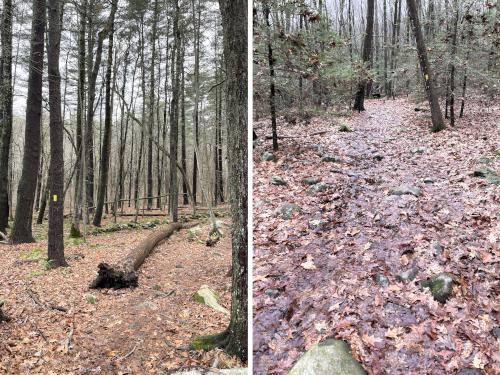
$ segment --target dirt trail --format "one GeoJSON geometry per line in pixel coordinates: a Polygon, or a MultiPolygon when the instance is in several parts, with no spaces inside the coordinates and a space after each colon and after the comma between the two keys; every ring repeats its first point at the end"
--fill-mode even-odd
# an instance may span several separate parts
{"type": "Polygon", "coordinates": [[[191,296],[202,284],[208,284],[220,293],[222,306],[230,307],[230,279],[226,275],[231,263],[231,248],[228,226],[223,227],[225,235],[215,247],[207,248],[203,242],[210,228],[209,224],[204,224],[198,238],[194,238],[185,230],[178,232],[157,248],[140,269],[138,289],[89,291],[88,286],[95,275],[98,263],[104,261],[113,263],[148,234],[149,230],[127,230],[114,233],[89,237],[87,244],[71,245],[71,241],[67,244],[66,253],[71,267],[47,271],[37,262],[24,262],[22,254],[33,254],[33,250],[47,248],[44,242],[20,246],[0,246],[0,294],[7,302],[7,312],[13,319],[10,323],[0,325],[0,373],[17,374],[53,373],[62,374],[164,374],[166,370],[191,365],[210,366],[214,364],[236,366],[235,360],[218,350],[207,352],[186,350],[193,336],[220,332],[226,328],[229,321],[225,316],[193,301],[191,296]],[[34,291],[41,301],[66,308],[66,313],[36,305],[25,291],[26,286],[34,291]],[[65,347],[65,341],[73,329],[69,351],[65,347]]]}
{"type": "Polygon", "coordinates": [[[327,337],[333,336],[347,340],[358,358],[370,374],[449,374],[459,368],[475,365],[492,374],[500,359],[497,342],[490,331],[498,325],[498,240],[500,236],[500,187],[471,176],[475,168],[484,164],[499,171],[499,109],[471,113],[458,123],[457,128],[436,134],[428,133],[426,113],[415,113],[412,104],[403,100],[390,101],[376,100],[367,102],[367,111],[345,121],[354,132],[338,132],[338,119],[313,119],[310,125],[281,126],[281,135],[296,135],[331,129],[326,135],[282,141],[277,163],[261,161],[261,155],[271,144],[259,145],[254,151],[254,268],[254,353],[256,374],[284,374],[305,349],[327,337]],[[442,306],[416,282],[443,271],[452,273],[460,283],[451,299],[442,306]],[[310,195],[302,181],[304,177],[319,177],[327,187],[326,191],[310,195]],[[276,210],[285,203],[295,203],[303,210],[288,220],[276,216],[276,210]],[[421,195],[388,195],[389,190],[403,185],[419,188],[421,195]],[[419,270],[415,281],[398,282],[398,274],[416,265],[419,270]],[[268,182],[273,175],[284,177],[287,186],[274,186],[268,182]],[[377,274],[385,275],[389,281],[389,287],[378,285],[374,279],[377,274]],[[330,164],[320,159],[327,154],[338,160],[330,164]]]}

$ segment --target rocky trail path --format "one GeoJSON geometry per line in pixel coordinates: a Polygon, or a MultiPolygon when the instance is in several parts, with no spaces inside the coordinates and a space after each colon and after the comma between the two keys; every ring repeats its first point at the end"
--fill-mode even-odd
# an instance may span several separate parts
{"type": "MultiPolygon", "coordinates": [[[[272,155],[270,141],[261,141],[254,150],[254,365],[256,374],[285,374],[308,348],[331,336],[350,343],[354,356],[370,374],[451,374],[463,368],[478,368],[479,373],[498,374],[500,361],[499,342],[499,297],[500,179],[496,171],[500,171],[500,111],[498,107],[485,111],[473,106],[456,127],[437,134],[428,132],[428,112],[415,112],[412,103],[404,100],[389,101],[373,100],[366,103],[367,111],[348,118],[314,118],[309,125],[287,125],[281,122],[279,135],[294,135],[302,137],[281,140],[280,150],[272,155]],[[453,279],[453,288],[445,303],[437,302],[429,288],[422,287],[421,282],[444,273],[453,279]],[[305,135],[328,129],[326,134],[309,137],[305,135]],[[338,131],[340,122],[347,126],[347,132],[338,131]]],[[[267,122],[256,124],[257,132],[263,135],[267,122]]]]}

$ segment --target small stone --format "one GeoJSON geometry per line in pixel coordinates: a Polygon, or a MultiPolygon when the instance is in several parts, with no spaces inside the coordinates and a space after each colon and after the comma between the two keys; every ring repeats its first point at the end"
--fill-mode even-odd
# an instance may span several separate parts
{"type": "Polygon", "coordinates": [[[404,195],[412,195],[417,197],[421,195],[421,191],[419,188],[412,186],[408,186],[404,185],[399,187],[390,189],[389,191],[389,195],[395,195],[399,196],[404,195]]]}
{"type": "Polygon", "coordinates": [[[457,372],[456,375],[483,375],[483,373],[480,369],[474,368],[464,368],[466,369],[462,369],[457,372]]]}
{"type": "Polygon", "coordinates": [[[276,157],[273,153],[265,151],[262,155],[262,160],[265,161],[271,161],[275,162],[276,161],[276,157]]]}
{"type": "Polygon", "coordinates": [[[307,191],[307,192],[309,195],[313,195],[317,193],[326,191],[328,187],[328,185],[322,183],[318,183],[310,187],[307,191]]]}
{"type": "Polygon", "coordinates": [[[432,294],[435,300],[439,302],[444,303],[450,298],[453,290],[453,285],[454,281],[452,276],[448,273],[441,273],[421,282],[421,285],[426,288],[430,288],[432,294]]]}
{"type": "Polygon", "coordinates": [[[418,268],[415,266],[414,266],[409,269],[400,273],[397,278],[401,281],[412,281],[416,276],[418,272],[418,268]]]}
{"type": "Polygon", "coordinates": [[[320,182],[321,180],[321,178],[317,177],[308,177],[303,179],[303,183],[307,185],[314,185],[320,182]]]}
{"type": "Polygon", "coordinates": [[[431,250],[434,257],[440,257],[443,252],[443,246],[438,243],[439,242],[434,242],[431,246],[431,250]]]}
{"type": "Polygon", "coordinates": [[[346,174],[348,177],[355,178],[359,178],[361,176],[360,173],[355,172],[351,171],[347,171],[346,174]]]}
{"type": "Polygon", "coordinates": [[[180,269],[185,267],[181,264],[176,264],[175,267],[176,268],[180,269]]]}
{"type": "Polygon", "coordinates": [[[374,278],[376,283],[384,287],[385,287],[389,285],[389,279],[385,276],[382,274],[376,274],[374,278]]]}
{"type": "Polygon", "coordinates": [[[424,178],[423,181],[425,184],[432,184],[436,182],[431,178],[424,178]]]}
{"type": "Polygon", "coordinates": [[[373,157],[374,160],[378,161],[382,161],[384,158],[384,156],[379,154],[375,154],[373,157]]]}
{"type": "Polygon", "coordinates": [[[337,162],[338,160],[334,156],[328,155],[326,155],[322,157],[321,161],[324,162],[337,162]]]}
{"type": "Polygon", "coordinates": [[[283,219],[288,220],[292,218],[295,212],[300,213],[302,212],[301,208],[298,205],[289,203],[285,203],[276,212],[277,216],[281,216],[283,219]]]}
{"type": "Polygon", "coordinates": [[[484,178],[491,174],[494,174],[494,172],[492,169],[485,167],[477,169],[473,172],[473,176],[476,177],[484,178]]]}
{"type": "Polygon", "coordinates": [[[491,332],[492,332],[492,335],[497,338],[500,338],[500,326],[496,326],[498,327],[493,328],[491,332]]]}
{"type": "Polygon", "coordinates": [[[412,153],[415,154],[423,154],[425,152],[425,148],[416,148],[412,150],[412,153]]]}
{"type": "Polygon", "coordinates": [[[317,228],[322,224],[322,220],[320,219],[312,219],[314,220],[309,220],[308,225],[309,229],[311,229],[312,230],[317,228]]]}
{"type": "Polygon", "coordinates": [[[287,185],[286,181],[281,177],[279,176],[272,176],[271,180],[271,184],[279,186],[283,186],[287,185]]]}
{"type": "Polygon", "coordinates": [[[264,293],[270,297],[274,298],[278,296],[279,295],[279,291],[275,289],[266,289],[264,293]]]}
{"type": "Polygon", "coordinates": [[[230,311],[225,308],[219,304],[220,297],[217,292],[206,285],[202,285],[200,289],[195,293],[194,293],[192,297],[196,302],[204,304],[228,316],[230,315],[230,311]]]}

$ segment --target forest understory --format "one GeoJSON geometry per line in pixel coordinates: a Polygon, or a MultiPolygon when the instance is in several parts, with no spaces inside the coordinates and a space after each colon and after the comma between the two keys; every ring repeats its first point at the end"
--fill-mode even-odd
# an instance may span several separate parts
{"type": "Polygon", "coordinates": [[[255,122],[254,127],[259,137],[254,150],[254,374],[285,374],[305,350],[329,337],[344,339],[350,344],[353,354],[370,374],[452,374],[461,369],[472,367],[480,369],[487,374],[498,374],[500,363],[499,340],[499,302],[500,176],[500,108],[499,104],[469,100],[464,118],[457,119],[456,125],[438,133],[429,132],[429,111],[415,111],[415,104],[405,99],[389,100],[367,100],[366,111],[349,117],[315,117],[309,123],[287,124],[282,117],[278,119],[278,135],[296,137],[280,139],[280,148],[272,159],[269,123],[268,119],[255,122]],[[451,273],[454,283],[452,295],[445,303],[438,302],[420,282],[443,272],[451,273]],[[327,132],[314,136],[307,136],[323,130],[327,132]]]}
{"type": "MultiPolygon", "coordinates": [[[[11,246],[0,245],[0,293],[5,301],[3,310],[10,318],[9,323],[0,323],[0,373],[103,374],[164,374],[181,367],[195,366],[224,368],[237,366],[241,363],[221,350],[201,351],[189,350],[189,344],[195,336],[222,332],[229,324],[229,317],[193,300],[193,295],[204,283],[219,293],[221,304],[228,309],[231,304],[231,277],[227,275],[231,265],[230,219],[226,216],[221,218],[223,237],[214,247],[206,247],[205,242],[212,225],[204,220],[198,233],[184,229],[175,233],[153,251],[139,271],[139,286],[134,289],[109,290],[105,289],[89,289],[89,285],[96,275],[97,265],[104,261],[112,264],[151,233],[150,229],[127,229],[116,232],[88,236],[86,241],[66,239],[66,258],[70,266],[47,270],[43,263],[46,258],[46,238],[41,238],[37,243],[11,246]]],[[[165,217],[145,217],[140,222],[146,227],[155,220],[165,217]]],[[[46,234],[46,228],[37,228],[36,234],[46,234]]],[[[103,229],[113,226],[111,221],[105,220],[103,229]]]]}

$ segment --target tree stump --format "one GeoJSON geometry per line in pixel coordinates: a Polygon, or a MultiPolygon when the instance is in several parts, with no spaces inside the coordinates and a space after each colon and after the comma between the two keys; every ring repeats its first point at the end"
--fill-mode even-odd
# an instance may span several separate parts
{"type": "Polygon", "coordinates": [[[90,288],[94,289],[101,288],[111,288],[115,289],[130,288],[138,287],[138,276],[136,272],[141,266],[152,251],[159,243],[169,238],[175,232],[181,229],[191,228],[199,223],[184,224],[176,222],[169,225],[167,228],[156,231],[144,239],[141,243],[131,250],[115,265],[110,265],[106,263],[100,263],[97,277],[90,283],[90,288]]]}

